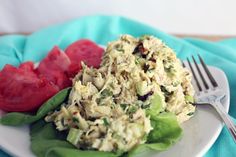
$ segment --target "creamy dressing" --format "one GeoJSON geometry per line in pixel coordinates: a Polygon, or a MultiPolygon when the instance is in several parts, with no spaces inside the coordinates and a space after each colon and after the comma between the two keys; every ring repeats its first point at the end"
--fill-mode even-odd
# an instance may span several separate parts
{"type": "Polygon", "coordinates": [[[152,36],[144,36],[140,38],[135,38],[129,35],[122,35],[119,39],[108,44],[107,48],[104,54],[100,68],[96,69],[88,67],[82,63],[82,71],[73,79],[73,87],[68,102],[62,105],[61,109],[47,116],[45,121],[53,121],[60,131],[73,129],[73,133],[78,132],[74,143],[78,148],[89,149],[95,149],[101,151],[128,151],[138,144],[145,143],[146,137],[152,129],[149,113],[154,111],[157,115],[161,112],[172,112],[177,116],[177,120],[181,123],[189,119],[195,110],[189,98],[193,97],[194,91],[191,82],[191,76],[187,69],[183,68],[179,60],[176,56],[173,50],[168,47],[160,40],[152,36]]]}

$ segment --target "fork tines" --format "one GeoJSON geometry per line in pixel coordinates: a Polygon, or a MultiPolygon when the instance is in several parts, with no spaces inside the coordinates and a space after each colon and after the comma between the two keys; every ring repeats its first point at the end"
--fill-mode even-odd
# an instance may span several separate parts
{"type": "Polygon", "coordinates": [[[213,77],[206,65],[201,56],[198,54],[198,57],[207,75],[211,82],[214,87],[218,87],[218,85],[216,81],[213,77]]]}
{"type": "MultiPolygon", "coordinates": [[[[198,89],[200,92],[203,91],[202,86],[201,87],[200,82],[197,76],[197,73],[200,77],[201,81],[202,81],[205,88],[207,91],[209,88],[209,86],[206,80],[207,78],[204,77],[203,72],[205,72],[213,87],[218,87],[218,85],[216,81],[210,72],[208,68],[200,55],[198,53],[198,56],[201,66],[202,64],[203,70],[202,72],[198,63],[197,65],[197,62],[193,55],[192,58],[194,64],[191,63],[188,57],[187,56],[187,61],[194,79],[198,88],[198,89]],[[194,65],[196,70],[194,70],[193,65],[194,65]]],[[[183,62],[184,67],[186,66],[183,62]]]]}

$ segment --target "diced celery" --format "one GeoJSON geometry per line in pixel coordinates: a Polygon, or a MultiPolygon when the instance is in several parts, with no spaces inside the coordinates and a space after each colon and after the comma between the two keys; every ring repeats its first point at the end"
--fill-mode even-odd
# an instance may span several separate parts
{"type": "Polygon", "coordinates": [[[136,90],[139,96],[140,95],[141,96],[147,94],[149,91],[149,89],[146,81],[140,81],[142,82],[138,82],[136,85],[136,90]]]}
{"type": "Polygon", "coordinates": [[[147,113],[150,115],[156,115],[163,111],[164,110],[163,106],[163,102],[161,97],[160,95],[156,93],[156,94],[153,95],[150,101],[150,108],[146,110],[146,114],[147,113]]]}
{"type": "Polygon", "coordinates": [[[186,95],[185,98],[186,103],[187,102],[194,103],[194,97],[189,95],[186,95]]]}
{"type": "Polygon", "coordinates": [[[81,131],[78,129],[72,128],[69,130],[69,134],[67,136],[67,141],[68,141],[74,145],[76,145],[77,144],[79,140],[81,135],[81,131]]]}

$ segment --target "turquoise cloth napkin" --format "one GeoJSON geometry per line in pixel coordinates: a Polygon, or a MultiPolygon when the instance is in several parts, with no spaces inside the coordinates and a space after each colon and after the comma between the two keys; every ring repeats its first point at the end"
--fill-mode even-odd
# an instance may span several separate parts
{"type": "MultiPolygon", "coordinates": [[[[36,62],[40,61],[54,45],[58,45],[62,49],[66,48],[71,43],[82,38],[87,38],[92,40],[99,44],[105,45],[110,41],[114,40],[120,36],[120,34],[130,34],[134,36],[140,36],[146,34],[150,34],[162,39],[169,46],[175,50],[179,58],[184,59],[188,56],[199,53],[205,60],[209,64],[221,68],[226,74],[229,80],[231,95],[231,102],[229,114],[236,119],[236,69],[236,39],[230,39],[217,42],[212,42],[196,39],[187,38],[183,39],[180,39],[143,24],[123,17],[115,16],[91,16],[77,19],[66,23],[53,26],[43,29],[28,36],[18,35],[9,35],[0,37],[0,70],[6,64],[12,64],[16,66],[22,62],[28,61],[30,60],[36,62]]],[[[235,145],[225,127],[224,128],[219,137],[212,147],[205,155],[205,157],[236,157],[236,152],[235,145]]],[[[6,157],[10,156],[1,151],[0,152],[0,157],[6,157]]]]}

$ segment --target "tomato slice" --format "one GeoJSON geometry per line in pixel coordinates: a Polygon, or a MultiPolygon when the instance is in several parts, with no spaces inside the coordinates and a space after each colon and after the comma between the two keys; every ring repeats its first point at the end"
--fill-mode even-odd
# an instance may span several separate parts
{"type": "Polygon", "coordinates": [[[40,62],[39,66],[35,70],[33,62],[27,62],[23,63],[17,68],[11,65],[6,65],[0,73],[0,109],[7,111],[16,111],[23,112],[36,110],[39,107],[47,100],[55,94],[60,90],[69,86],[71,86],[72,82],[71,80],[81,69],[81,61],[83,61],[89,66],[96,68],[98,68],[101,62],[102,55],[104,50],[93,42],[87,39],[83,39],[75,42],[69,46],[65,51],[65,53],[56,46],[52,49],[46,57],[40,62]]]}
{"type": "Polygon", "coordinates": [[[38,77],[33,68],[33,65],[30,61],[19,66],[19,68],[14,67],[10,65],[6,65],[0,73],[0,109],[4,110],[5,111],[31,111],[37,109],[44,102],[59,91],[58,87],[48,81],[47,79],[38,77]]]}
{"type": "Polygon", "coordinates": [[[19,68],[22,69],[26,70],[27,71],[35,71],[34,68],[34,63],[32,61],[29,61],[25,62],[21,64],[20,64],[19,68]]]}
{"type": "Polygon", "coordinates": [[[85,39],[81,39],[73,43],[66,48],[65,53],[67,54],[71,61],[70,70],[71,77],[75,76],[81,68],[81,61],[85,62],[85,64],[92,67],[97,68],[100,66],[101,61],[104,50],[95,43],[89,40],[85,39]]]}
{"type": "Polygon", "coordinates": [[[63,51],[58,48],[60,47],[55,46],[49,53],[40,63],[37,69],[36,69],[39,75],[44,77],[55,84],[56,85],[61,89],[71,86],[71,81],[68,75],[69,67],[71,63],[70,59],[68,57],[63,51]]]}

